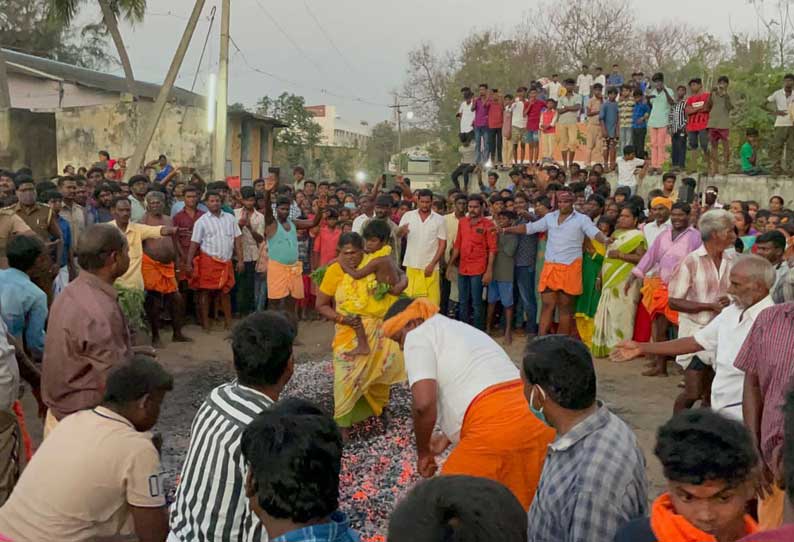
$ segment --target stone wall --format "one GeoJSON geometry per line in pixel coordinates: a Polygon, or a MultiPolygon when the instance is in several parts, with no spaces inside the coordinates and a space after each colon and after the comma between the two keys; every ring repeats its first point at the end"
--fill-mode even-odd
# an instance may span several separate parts
{"type": "MultiPolygon", "coordinates": [[[[726,175],[711,177],[700,176],[697,192],[703,192],[707,186],[714,186],[718,188],[720,202],[727,203],[733,200],[740,200],[744,201],[753,200],[758,202],[764,208],[772,195],[779,195],[783,197],[788,207],[794,203],[794,178],[785,176],[775,177],[763,176],[726,175]]],[[[649,191],[662,186],[662,176],[646,176],[638,193],[645,198],[649,191]]],[[[615,186],[615,176],[608,176],[609,180],[613,187],[615,186]]],[[[683,176],[679,175],[678,184],[683,176]]],[[[699,176],[693,176],[697,181],[699,176]]]]}
{"type": "Polygon", "coordinates": [[[10,109],[10,131],[11,135],[8,146],[9,154],[7,167],[12,170],[16,170],[22,167],[30,167],[36,179],[48,177],[57,172],[55,115],[51,113],[44,113],[34,112],[22,109],[10,109]]]}

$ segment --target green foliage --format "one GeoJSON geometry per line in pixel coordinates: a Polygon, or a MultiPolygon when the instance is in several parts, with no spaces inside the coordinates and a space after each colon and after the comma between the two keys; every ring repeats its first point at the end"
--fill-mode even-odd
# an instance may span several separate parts
{"type": "Polygon", "coordinates": [[[145,291],[126,288],[114,285],[118,295],[117,299],[120,307],[132,330],[140,330],[144,329],[144,311],[145,291]]]}
{"type": "Polygon", "coordinates": [[[284,121],[288,126],[279,130],[275,142],[275,151],[282,151],[283,159],[290,165],[302,164],[311,166],[313,162],[313,150],[321,142],[322,129],[314,120],[313,115],[305,109],[305,101],[303,97],[285,92],[276,98],[265,96],[260,99],[257,104],[257,112],[284,121]]]}
{"type": "Polygon", "coordinates": [[[247,110],[246,106],[244,104],[237,102],[234,103],[227,106],[227,112],[246,112],[247,110]]]}
{"type": "MultiPolygon", "coordinates": [[[[145,15],[147,0],[106,0],[111,10],[117,18],[121,18],[130,23],[137,23],[143,21],[145,15]]],[[[63,24],[70,24],[79,10],[81,4],[88,3],[94,3],[93,0],[88,1],[84,0],[48,0],[49,8],[49,13],[52,19],[59,21],[63,24]]]]}
{"type": "Polygon", "coordinates": [[[392,123],[385,121],[373,126],[371,134],[371,138],[367,146],[365,156],[365,166],[370,178],[375,178],[388,170],[388,166],[391,156],[396,152],[397,146],[397,132],[392,123]]]}

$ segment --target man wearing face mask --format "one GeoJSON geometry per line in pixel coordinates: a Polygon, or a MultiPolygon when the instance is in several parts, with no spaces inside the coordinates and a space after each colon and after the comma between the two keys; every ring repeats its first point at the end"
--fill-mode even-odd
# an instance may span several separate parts
{"type": "Polygon", "coordinates": [[[775,280],[774,267],[766,259],[756,255],[740,256],[730,271],[730,285],[727,291],[733,302],[704,327],[690,336],[671,341],[652,343],[639,343],[632,341],[625,341],[619,344],[611,357],[614,361],[628,361],[640,356],[659,355],[673,356],[708,351],[713,353],[715,375],[711,388],[711,408],[729,417],[742,421],[743,388],[744,372],[734,367],[734,361],[758,314],[763,310],[775,304],[768,293],[775,280]]]}
{"type": "Polygon", "coordinates": [[[405,367],[412,395],[412,408],[418,455],[418,472],[425,478],[433,477],[437,469],[436,457],[450,446],[455,445],[442,469],[443,475],[462,474],[488,478],[499,482],[510,489],[526,510],[535,495],[546,449],[555,433],[527,409],[518,370],[503,349],[485,333],[466,324],[439,314],[438,306],[425,298],[397,300],[386,313],[382,329],[385,336],[399,343],[405,358],[405,367]],[[436,425],[442,430],[434,434],[436,425]]]}
{"type": "Polygon", "coordinates": [[[552,335],[539,338],[528,344],[522,366],[524,390],[530,409],[557,431],[556,439],[549,445],[541,478],[528,517],[528,538],[530,542],[573,541],[611,541],[622,524],[647,515],[647,486],[644,457],[633,431],[596,398],[596,376],[591,356],[584,344],[566,336],[552,335]]]}

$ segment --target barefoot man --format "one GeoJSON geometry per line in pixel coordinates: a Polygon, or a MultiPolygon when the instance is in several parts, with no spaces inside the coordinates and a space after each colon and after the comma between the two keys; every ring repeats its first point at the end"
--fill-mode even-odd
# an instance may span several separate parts
{"type": "MultiPolygon", "coordinates": [[[[180,263],[177,236],[169,238],[151,238],[143,241],[142,272],[146,294],[145,309],[150,324],[153,348],[161,347],[160,332],[160,315],[164,304],[168,309],[171,316],[173,332],[172,342],[192,342],[182,334],[182,329],[184,314],[184,304],[177,287],[176,270],[180,263]]],[[[141,224],[159,227],[173,227],[171,217],[163,215],[165,204],[164,193],[157,191],[151,191],[146,196],[147,211],[140,220],[141,224]]]]}
{"type": "Polygon", "coordinates": [[[485,333],[466,324],[438,314],[438,307],[426,298],[396,300],[385,315],[383,326],[384,335],[397,342],[404,352],[406,370],[412,395],[412,408],[418,455],[418,471],[425,478],[433,477],[437,469],[436,457],[452,444],[456,445],[441,469],[444,475],[463,474],[488,478],[500,482],[513,492],[524,508],[528,509],[536,490],[548,445],[554,438],[554,431],[531,413],[524,395],[519,371],[502,348],[485,333]],[[442,430],[434,434],[436,425],[442,430]]]}

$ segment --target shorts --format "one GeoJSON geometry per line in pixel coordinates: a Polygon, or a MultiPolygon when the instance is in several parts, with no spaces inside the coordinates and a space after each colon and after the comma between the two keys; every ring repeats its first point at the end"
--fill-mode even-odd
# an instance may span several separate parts
{"type": "Polygon", "coordinates": [[[487,297],[488,303],[491,304],[500,301],[504,308],[510,308],[514,305],[513,282],[493,281],[488,286],[487,297]]]}
{"type": "Polygon", "coordinates": [[[528,144],[537,144],[539,141],[539,131],[534,131],[526,130],[524,137],[524,142],[528,144]]]}
{"type": "Polygon", "coordinates": [[[526,131],[526,129],[522,127],[512,126],[511,129],[511,136],[510,141],[515,144],[519,144],[524,142],[524,138],[526,131]]]}
{"type": "Polygon", "coordinates": [[[559,125],[559,123],[556,128],[557,130],[557,134],[558,144],[561,151],[565,151],[576,152],[578,145],[578,128],[576,124],[559,125]]]}
{"type": "Polygon", "coordinates": [[[729,129],[709,128],[709,138],[712,145],[716,145],[719,141],[729,142],[729,129]]]}
{"type": "Polygon", "coordinates": [[[460,142],[466,144],[464,143],[470,142],[474,140],[474,131],[472,130],[473,131],[463,133],[462,131],[459,135],[460,142]]]}
{"type": "Polygon", "coordinates": [[[691,150],[695,150],[699,147],[704,151],[708,151],[708,140],[709,138],[708,129],[697,131],[692,131],[688,132],[688,137],[689,147],[691,150]]]}

